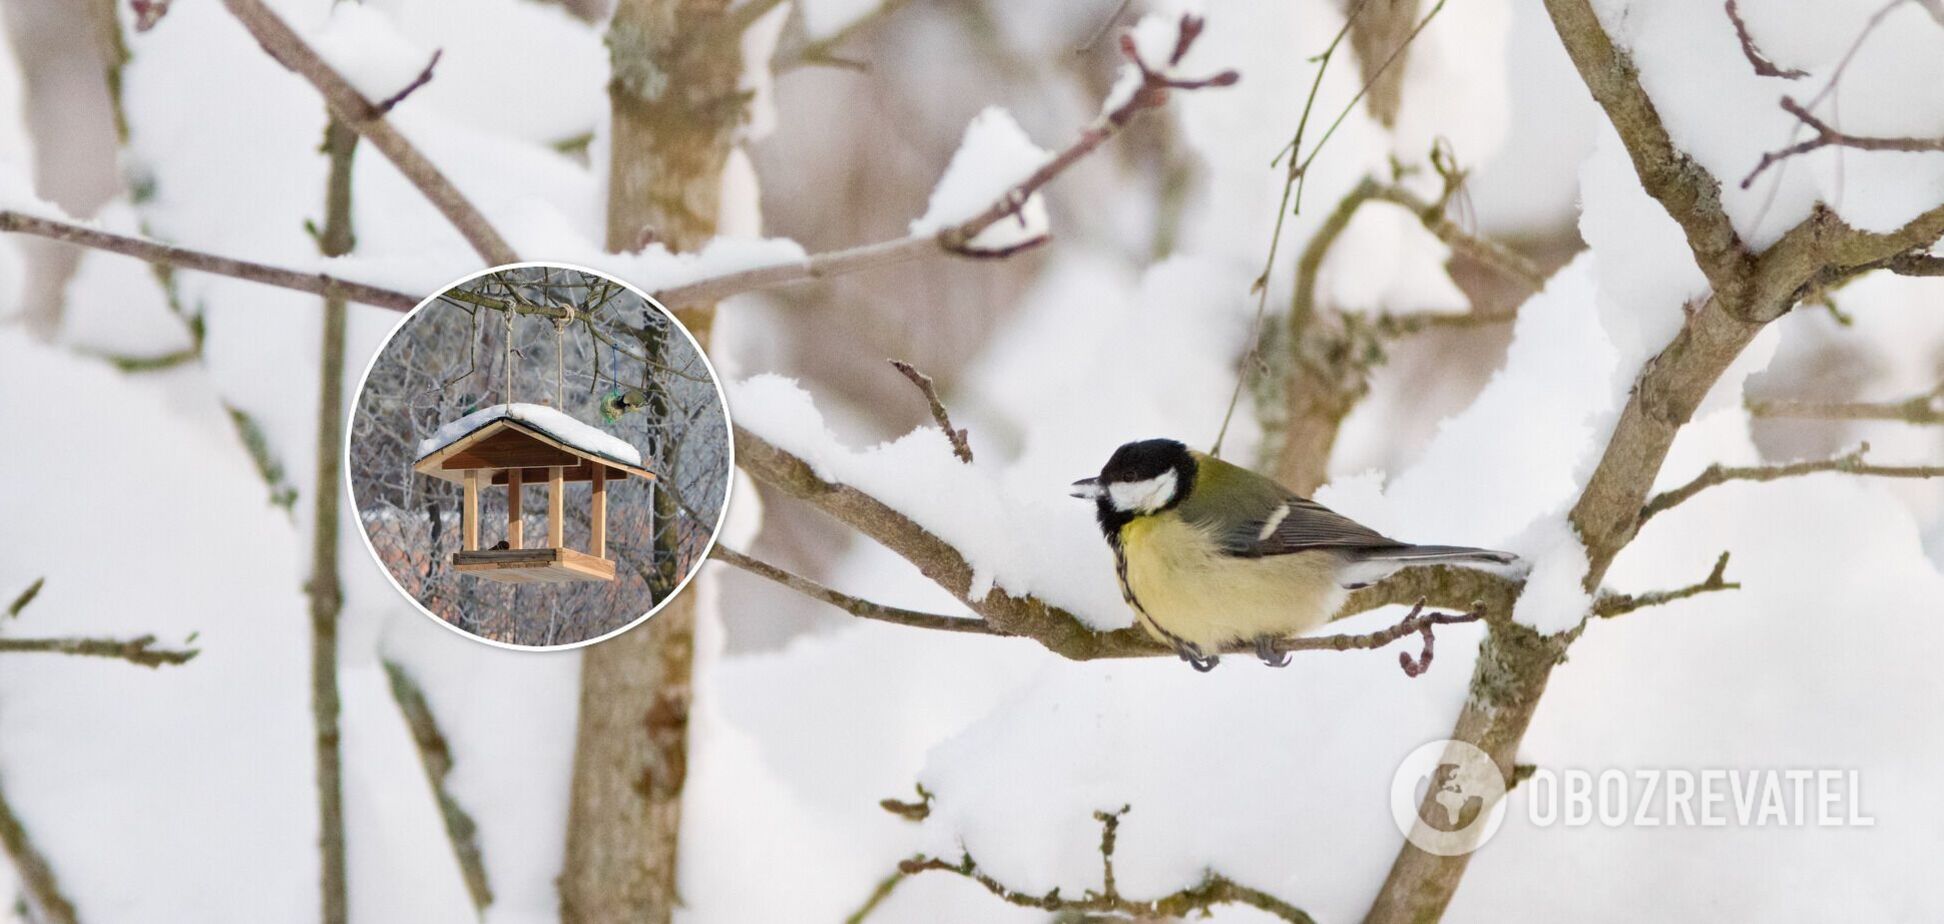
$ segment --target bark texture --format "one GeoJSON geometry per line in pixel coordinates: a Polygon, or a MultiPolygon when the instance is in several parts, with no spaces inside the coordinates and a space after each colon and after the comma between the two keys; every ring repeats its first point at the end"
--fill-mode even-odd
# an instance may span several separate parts
{"type": "MultiPolygon", "coordinates": [[[[587,649],[583,662],[578,734],[565,863],[560,880],[562,920],[568,922],[667,922],[680,901],[676,886],[681,798],[685,781],[695,619],[693,594],[674,598],[643,626],[587,649]]],[[[657,240],[677,250],[699,247],[716,231],[722,172],[748,100],[738,87],[741,72],[740,31],[724,0],[621,0],[609,28],[613,132],[606,244],[613,251],[633,251],[657,240]]],[[[713,303],[669,305],[706,348],[713,303]]],[[[669,499],[657,491],[658,522],[673,523],[669,499]]]]}

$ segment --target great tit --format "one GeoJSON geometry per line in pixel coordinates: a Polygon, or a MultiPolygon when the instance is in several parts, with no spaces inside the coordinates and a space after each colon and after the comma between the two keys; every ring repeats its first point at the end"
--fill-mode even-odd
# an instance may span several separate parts
{"type": "Polygon", "coordinates": [[[1073,482],[1072,496],[1096,501],[1098,524],[1113,550],[1122,594],[1148,632],[1200,671],[1213,669],[1223,646],[1253,640],[1257,656],[1273,667],[1285,666],[1290,655],[1273,649],[1274,640],[1302,634],[1330,620],[1350,592],[1413,564],[1511,564],[1517,555],[1470,547],[1416,545],[1391,539],[1286,489],[1270,479],[1165,438],[1126,443],[1114,452],[1098,476],[1073,482]]]}

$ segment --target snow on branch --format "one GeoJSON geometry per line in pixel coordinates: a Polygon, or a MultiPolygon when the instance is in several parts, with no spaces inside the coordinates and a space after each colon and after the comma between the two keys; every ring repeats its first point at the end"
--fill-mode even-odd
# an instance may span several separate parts
{"type": "Polygon", "coordinates": [[[1712,464],[1694,479],[1681,486],[1655,495],[1641,509],[1639,519],[1642,524],[1654,516],[1690,499],[1708,488],[1736,481],[1764,482],[1818,473],[1829,472],[1866,476],[1926,479],[1944,476],[1944,466],[1916,465],[1888,466],[1869,463],[1863,459],[1870,447],[1866,441],[1855,450],[1833,458],[1763,466],[1727,466],[1712,464]]]}
{"type": "Polygon", "coordinates": [[[1793,80],[1809,76],[1808,72],[1799,69],[1779,67],[1761,51],[1750,34],[1745,22],[1739,12],[1737,0],[1726,0],[1725,11],[1736,33],[1742,52],[1757,75],[1776,77],[1793,80]]]}
{"type": "MultiPolygon", "coordinates": [[[[812,505],[906,559],[980,617],[976,620],[905,610],[852,597],[718,545],[716,554],[726,562],[861,617],[921,628],[1027,638],[1071,660],[1175,655],[1172,649],[1157,642],[1138,626],[1100,632],[1072,613],[1029,595],[1016,596],[995,585],[981,597],[972,597],[973,568],[960,551],[877,498],[855,486],[825,480],[804,460],[737,424],[734,435],[736,464],[758,481],[812,505]]],[[[1323,635],[1276,640],[1268,649],[1275,652],[1332,651],[1379,648],[1412,635],[1427,635],[1431,626],[1476,621],[1490,612],[1509,614],[1517,584],[1506,578],[1463,569],[1414,567],[1352,595],[1337,618],[1392,604],[1416,604],[1411,614],[1394,626],[1363,635],[1323,635]],[[1434,605],[1467,610],[1463,615],[1419,613],[1427,599],[1434,605]]],[[[1252,645],[1223,648],[1229,654],[1259,653],[1252,645]]],[[[1428,660],[1428,655],[1405,663],[1421,670],[1428,660]]]]}
{"type": "MultiPolygon", "coordinates": [[[[1101,823],[1102,888],[1085,890],[1077,897],[1066,897],[1058,887],[1040,896],[1010,888],[979,867],[968,851],[955,862],[918,854],[900,862],[897,871],[880,883],[862,907],[846,919],[846,924],[859,924],[878,908],[906,878],[927,871],[950,872],[977,883],[991,894],[1015,906],[1061,913],[1061,918],[1113,915],[1139,920],[1205,917],[1217,906],[1246,905],[1293,924],[1314,924],[1314,919],[1303,910],[1267,892],[1246,886],[1210,871],[1195,885],[1152,899],[1130,899],[1119,892],[1115,868],[1119,821],[1132,807],[1123,805],[1118,811],[1095,811],[1094,818],[1101,823]]],[[[920,790],[927,804],[931,795],[920,790]]]]}
{"type": "Polygon", "coordinates": [[[1009,218],[1018,220],[1036,193],[1099,147],[1142,112],[1166,105],[1171,93],[1234,85],[1240,76],[1231,69],[1200,78],[1181,77],[1176,70],[1202,31],[1202,19],[1185,14],[1177,23],[1172,45],[1163,55],[1139,48],[1131,36],[1124,38],[1120,49],[1129,61],[1121,81],[1109,95],[1101,115],[1067,145],[976,213],[938,230],[811,256],[800,260],[731,273],[657,291],[655,296],[670,307],[713,302],[737,293],[809,281],[868,268],[891,265],[939,252],[975,256],[1004,256],[1040,243],[1030,237],[993,251],[973,244],[982,232],[1009,218]]]}
{"type": "Polygon", "coordinates": [[[490,265],[518,262],[517,254],[470,201],[425,155],[384,118],[387,109],[431,77],[431,64],[408,86],[382,106],[372,102],[261,0],[224,0],[226,6],[273,59],[314,85],[334,116],[380,150],[490,265]]]}

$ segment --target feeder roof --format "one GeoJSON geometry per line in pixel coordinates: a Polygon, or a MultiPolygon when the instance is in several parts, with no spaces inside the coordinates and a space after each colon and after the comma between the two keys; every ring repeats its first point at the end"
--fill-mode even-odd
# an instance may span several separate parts
{"type": "Polygon", "coordinates": [[[547,406],[515,403],[487,407],[445,424],[418,445],[414,469],[450,480],[465,469],[498,469],[599,463],[614,470],[652,478],[652,474],[642,468],[640,452],[629,443],[547,406]]]}

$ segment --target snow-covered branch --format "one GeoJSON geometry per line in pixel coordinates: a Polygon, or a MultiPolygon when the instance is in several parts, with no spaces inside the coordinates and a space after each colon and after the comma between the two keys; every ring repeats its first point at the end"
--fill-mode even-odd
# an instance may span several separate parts
{"type": "Polygon", "coordinates": [[[27,234],[98,250],[121,254],[152,263],[236,278],[327,297],[341,297],[351,301],[399,311],[410,311],[420,299],[406,293],[319,273],[304,272],[157,242],[143,238],[112,233],[84,225],[0,208],[0,231],[27,234]]]}
{"type": "Polygon", "coordinates": [[[727,274],[656,291],[656,297],[670,307],[710,303],[737,293],[809,281],[869,268],[892,265],[939,253],[978,257],[1006,256],[1042,242],[1041,237],[996,249],[975,244],[981,233],[1009,218],[1017,218],[1035,194],[1102,145],[1144,111],[1165,105],[1171,92],[1230,86],[1240,78],[1232,69],[1201,78],[1180,77],[1175,70],[1201,33],[1201,19],[1187,14],[1179,21],[1175,44],[1164,62],[1146,59],[1130,37],[1121,44],[1133,75],[1123,90],[1119,84],[1101,114],[1070,143],[974,215],[929,234],[919,234],[811,256],[801,260],[727,274]]]}
{"type": "MultiPolygon", "coordinates": [[[[862,617],[917,627],[1028,638],[1072,660],[1175,655],[1137,626],[1098,632],[1071,613],[1032,596],[1015,596],[996,586],[977,598],[972,597],[973,569],[962,553],[902,513],[855,486],[825,480],[805,461],[738,425],[735,430],[735,463],[757,481],[810,504],[898,554],[982,618],[973,620],[902,610],[848,596],[719,546],[725,561],[862,617]]],[[[1276,652],[1378,648],[1414,634],[1431,625],[1473,621],[1486,612],[1509,614],[1517,585],[1506,578],[1464,569],[1415,567],[1353,594],[1336,618],[1387,605],[1429,604],[1468,612],[1463,616],[1414,613],[1398,624],[1366,635],[1310,636],[1278,640],[1269,648],[1276,652]]],[[[1252,646],[1233,646],[1221,653],[1257,653],[1252,646]]]]}
{"type": "MultiPolygon", "coordinates": [[[[1597,590],[1613,560],[1637,533],[1646,499],[1679,430],[1689,422],[1705,395],[1766,324],[1788,312],[1804,294],[1934,244],[1944,230],[1944,205],[1935,206],[1889,234],[1855,230],[1826,208],[1818,208],[1768,248],[1754,251],[1741,239],[1723,206],[1721,182],[1674,144],[1630,57],[1615,46],[1588,0],[1545,0],[1556,30],[1584,81],[1618,133],[1642,185],[1682,229],[1693,257],[1713,292],[1687,315],[1670,342],[1640,368],[1607,444],[1568,517],[1588,564],[1581,584],[1589,594],[1597,590]]],[[[1552,670],[1562,660],[1574,632],[1542,637],[1522,627],[1494,625],[1480,654],[1470,697],[1455,723],[1453,736],[1484,749],[1509,777],[1519,747],[1552,670]]],[[[1367,921],[1394,922],[1421,920],[1442,914],[1463,876],[1468,857],[1438,857],[1407,844],[1400,851],[1367,921]]]]}
{"type": "Polygon", "coordinates": [[[1699,475],[1685,484],[1655,495],[1641,508],[1639,520],[1643,524],[1654,516],[1690,499],[1706,489],[1735,481],[1764,482],[1819,473],[1830,472],[1862,476],[1927,479],[1944,476],[1944,466],[1916,465],[1879,465],[1866,462],[1864,458],[1870,447],[1864,442],[1855,450],[1833,458],[1775,465],[1737,466],[1710,465],[1699,475]]]}
{"type": "MultiPolygon", "coordinates": [[[[386,110],[368,99],[261,0],[225,0],[225,4],[271,57],[312,84],[322,96],[334,116],[381,151],[490,265],[517,262],[518,256],[482,214],[436,165],[384,118],[386,110]]],[[[430,66],[404,92],[408,92],[430,77],[430,66]]]]}

